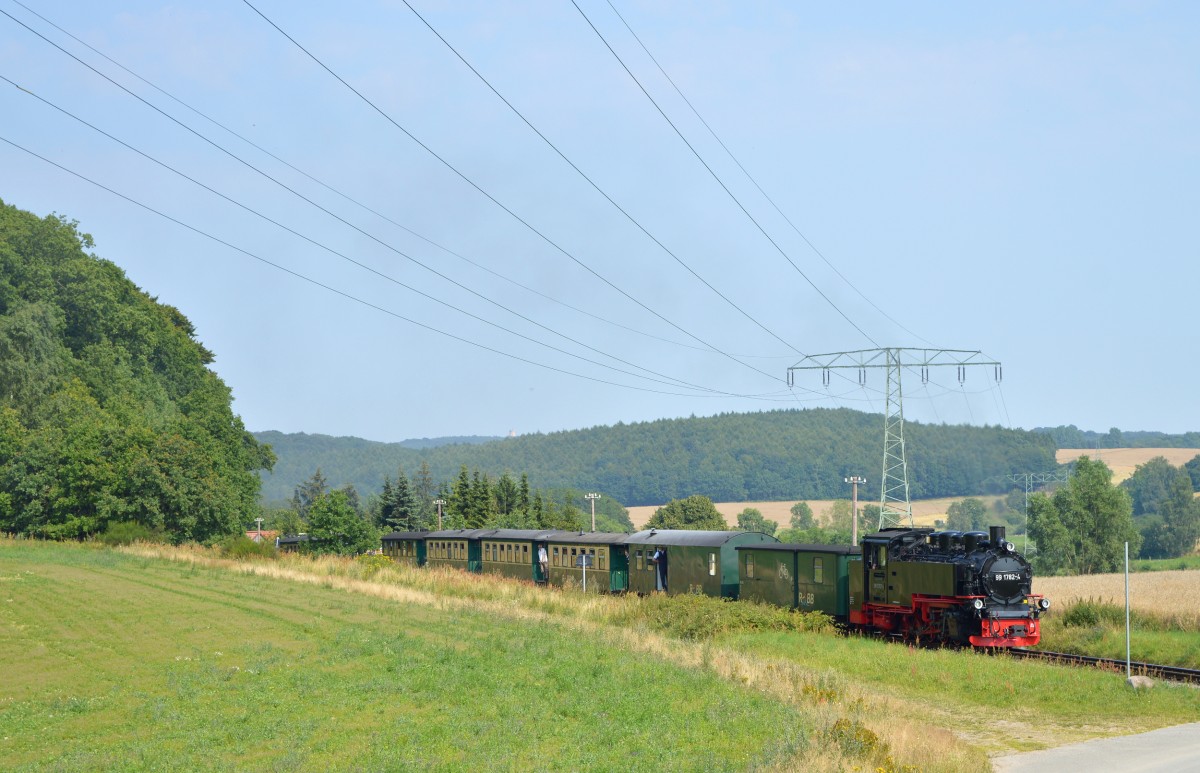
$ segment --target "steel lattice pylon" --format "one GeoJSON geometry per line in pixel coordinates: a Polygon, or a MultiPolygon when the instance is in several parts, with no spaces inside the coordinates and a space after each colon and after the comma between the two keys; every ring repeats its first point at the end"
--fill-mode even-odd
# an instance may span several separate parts
{"type": "Polygon", "coordinates": [[[839,352],[806,356],[797,364],[788,368],[788,385],[793,386],[795,370],[823,370],[823,384],[830,384],[829,371],[835,369],[859,369],[859,385],[865,384],[865,373],[867,368],[887,368],[886,402],[884,420],[884,456],[882,468],[879,529],[895,526],[913,526],[903,430],[904,426],[901,377],[903,367],[920,368],[922,382],[928,381],[928,368],[955,365],[958,369],[959,382],[963,382],[966,366],[994,365],[996,381],[1001,379],[1001,363],[984,359],[980,351],[890,347],[885,348],[839,352]]]}

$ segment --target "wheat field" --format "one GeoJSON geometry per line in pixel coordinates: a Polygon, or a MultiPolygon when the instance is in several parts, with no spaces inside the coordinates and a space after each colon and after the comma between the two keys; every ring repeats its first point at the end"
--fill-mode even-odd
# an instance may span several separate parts
{"type": "MultiPolygon", "coordinates": [[[[1200,611],[1194,599],[1200,598],[1200,569],[1133,573],[1129,575],[1131,608],[1165,618],[1177,619],[1191,627],[1200,627],[1200,611]]],[[[1123,606],[1125,594],[1124,574],[1095,574],[1063,577],[1035,577],[1034,592],[1048,595],[1055,607],[1060,608],[1078,600],[1096,600],[1123,606]]]]}

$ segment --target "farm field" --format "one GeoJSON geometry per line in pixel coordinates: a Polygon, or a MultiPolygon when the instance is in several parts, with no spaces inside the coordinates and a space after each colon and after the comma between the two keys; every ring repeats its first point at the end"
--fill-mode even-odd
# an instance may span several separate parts
{"type": "Polygon", "coordinates": [[[1137,466],[1159,456],[1165,457],[1170,464],[1177,467],[1184,464],[1200,454],[1200,448],[1122,448],[1118,449],[1059,449],[1056,453],[1056,461],[1060,464],[1066,464],[1084,455],[1101,460],[1113,471],[1113,483],[1117,484],[1132,476],[1137,466]]]}
{"type": "MultiPolygon", "coordinates": [[[[1193,601],[1200,592],[1200,569],[1188,569],[1130,573],[1130,606],[1132,613],[1131,655],[1133,660],[1200,668],[1200,610],[1193,601]]],[[[1044,619],[1042,649],[1124,659],[1126,653],[1123,573],[1079,576],[1035,578],[1034,590],[1052,598],[1052,612],[1044,619]]]]}
{"type": "MultiPolygon", "coordinates": [[[[762,512],[765,518],[777,522],[781,528],[787,528],[791,518],[790,510],[799,499],[779,502],[755,502],[713,503],[731,527],[736,525],[738,514],[748,507],[756,508],[762,512]]],[[[914,522],[917,526],[933,526],[935,520],[945,518],[948,507],[953,503],[966,497],[948,497],[925,500],[917,500],[912,502],[914,522]]],[[[630,518],[636,528],[641,530],[660,506],[639,506],[628,508],[630,518]]],[[[834,500],[806,500],[819,522],[832,508],[834,500]]],[[[981,495],[980,499],[990,506],[997,497],[981,495]]],[[[860,499],[860,507],[866,504],[877,504],[879,503],[860,499]]]]}
{"type": "Polygon", "coordinates": [[[988,754],[1040,748],[1107,734],[1135,732],[1192,720],[1200,711],[1200,691],[1167,685],[1137,696],[1112,675],[949,651],[918,650],[873,640],[814,633],[725,629],[713,615],[732,606],[713,600],[682,596],[677,614],[694,608],[699,617],[675,633],[658,625],[666,597],[597,597],[452,572],[374,567],[340,559],[231,562],[205,551],[153,546],[116,551],[0,540],[0,656],[9,667],[0,686],[0,754],[8,769],[483,769],[712,769],[986,771],[988,754]]]}

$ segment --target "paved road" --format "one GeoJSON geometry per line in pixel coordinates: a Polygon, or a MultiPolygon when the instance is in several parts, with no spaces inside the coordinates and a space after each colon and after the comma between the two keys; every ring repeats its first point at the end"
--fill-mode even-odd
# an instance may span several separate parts
{"type": "Polygon", "coordinates": [[[1047,750],[997,757],[992,760],[996,773],[1071,773],[1076,771],[1094,773],[1200,773],[1200,722],[1160,729],[1142,734],[1088,741],[1047,750]]]}

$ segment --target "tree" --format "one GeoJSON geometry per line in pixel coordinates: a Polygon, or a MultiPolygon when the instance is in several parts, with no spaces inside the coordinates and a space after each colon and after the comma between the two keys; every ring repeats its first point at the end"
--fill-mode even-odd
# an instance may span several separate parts
{"type": "Polygon", "coordinates": [[[310,540],[306,543],[308,552],[333,553],[343,555],[354,555],[378,548],[379,533],[354,510],[345,491],[339,489],[317,497],[311,504],[308,518],[310,540]]]}
{"type": "Polygon", "coordinates": [[[328,484],[319,467],[318,467],[310,478],[296,486],[291,501],[291,506],[301,518],[307,520],[312,503],[318,498],[326,493],[328,489],[328,484]]]}
{"type": "Polygon", "coordinates": [[[790,527],[797,529],[805,529],[812,528],[815,524],[814,516],[811,508],[807,502],[801,501],[795,503],[790,509],[791,516],[790,527]]]}
{"type": "Polygon", "coordinates": [[[1121,564],[1125,542],[1129,541],[1131,553],[1136,554],[1142,539],[1133,523],[1131,502],[1128,492],[1112,485],[1112,472],[1103,462],[1083,456],[1077,460],[1071,479],[1050,498],[1041,493],[1030,497],[1029,536],[1036,542],[1038,550],[1036,561],[1040,570],[1052,573],[1081,574],[1116,571],[1121,564]]]}
{"type": "Polygon", "coordinates": [[[647,528],[658,529],[722,530],[728,530],[728,525],[709,497],[701,495],[694,495],[683,499],[672,500],[657,510],[647,523],[647,528]]]}
{"type": "Polygon", "coordinates": [[[1176,558],[1193,552],[1200,537],[1200,501],[1193,497],[1191,479],[1186,471],[1177,468],[1166,499],[1159,503],[1159,514],[1162,518],[1145,531],[1145,543],[1142,548],[1143,558],[1176,558]]]}
{"type": "Polygon", "coordinates": [[[1165,457],[1157,456],[1136,467],[1135,472],[1120,485],[1131,495],[1134,516],[1139,516],[1159,512],[1160,503],[1169,498],[1173,480],[1176,475],[1177,469],[1171,465],[1165,457]]]}
{"type": "Polygon", "coordinates": [[[973,531],[983,528],[987,525],[987,509],[982,500],[975,498],[967,498],[951,504],[947,511],[947,529],[962,532],[973,531]]]}
{"type": "Polygon", "coordinates": [[[1189,475],[1192,483],[1193,491],[1200,492],[1200,454],[1199,454],[1184,464],[1184,469],[1189,475]]]}
{"type": "Polygon", "coordinates": [[[778,528],[778,523],[774,521],[766,519],[761,512],[757,508],[746,507],[737,517],[738,530],[749,532],[758,532],[770,535],[774,535],[778,528]]]}

